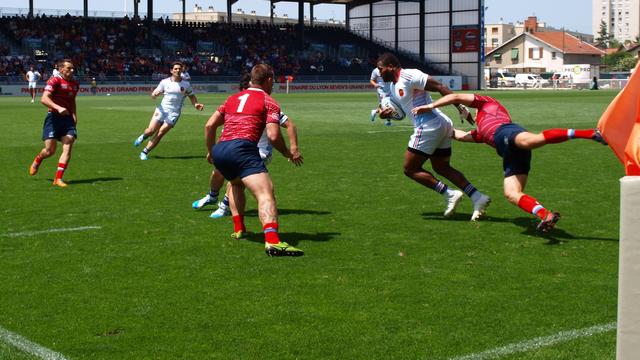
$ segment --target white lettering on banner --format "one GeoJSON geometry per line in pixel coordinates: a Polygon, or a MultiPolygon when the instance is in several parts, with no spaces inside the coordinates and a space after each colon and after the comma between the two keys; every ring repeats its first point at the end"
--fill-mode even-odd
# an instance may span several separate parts
{"type": "MultiPolygon", "coordinates": [[[[332,83],[298,83],[294,82],[289,84],[289,92],[343,92],[347,91],[364,92],[374,92],[373,88],[368,82],[356,83],[344,83],[340,82],[332,83]]],[[[96,90],[96,94],[103,95],[109,94],[113,95],[134,94],[149,94],[155,89],[155,85],[137,84],[107,85],[99,85],[96,90]]],[[[237,83],[200,83],[192,85],[195,93],[226,93],[239,91],[237,83]]],[[[28,87],[21,85],[0,85],[0,95],[11,95],[15,96],[20,95],[26,96],[30,94],[28,87]]],[[[434,78],[453,90],[460,90],[462,87],[462,76],[434,76],[434,78]]],[[[278,83],[274,85],[274,92],[279,93],[285,93],[288,86],[284,83],[278,83]]],[[[81,85],[78,95],[91,95],[90,85],[81,85]]],[[[44,84],[35,89],[41,94],[44,90],[44,84]]]]}

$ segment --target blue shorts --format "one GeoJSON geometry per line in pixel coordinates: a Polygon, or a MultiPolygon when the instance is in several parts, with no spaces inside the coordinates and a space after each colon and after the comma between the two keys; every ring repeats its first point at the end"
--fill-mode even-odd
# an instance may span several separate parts
{"type": "Polygon", "coordinates": [[[530,170],[530,166],[532,155],[531,150],[528,150],[517,148],[515,144],[515,138],[518,134],[526,131],[524,128],[516,124],[511,123],[502,125],[497,129],[494,135],[494,141],[498,155],[503,158],[504,177],[522,174],[527,175],[530,170]]]}
{"type": "Polygon", "coordinates": [[[42,140],[53,139],[60,141],[64,136],[69,135],[74,136],[72,137],[77,138],[77,132],[73,118],[71,115],[61,115],[52,112],[48,112],[44,122],[42,136],[42,140]]]}
{"type": "Polygon", "coordinates": [[[212,150],[214,165],[223,175],[228,181],[239,177],[241,179],[250,175],[266,172],[268,171],[262,158],[261,157],[256,143],[243,139],[233,140],[220,142],[215,145],[212,150]]]}

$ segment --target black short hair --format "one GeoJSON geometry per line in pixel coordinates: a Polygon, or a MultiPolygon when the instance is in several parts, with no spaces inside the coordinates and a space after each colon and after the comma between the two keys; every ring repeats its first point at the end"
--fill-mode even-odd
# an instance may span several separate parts
{"type": "Polygon", "coordinates": [[[389,52],[382,54],[378,59],[377,63],[381,63],[383,67],[390,66],[397,67],[401,67],[400,61],[398,59],[395,55],[389,52]]]}
{"type": "Polygon", "coordinates": [[[185,67],[183,63],[179,61],[176,61],[171,64],[171,68],[172,68],[177,65],[179,65],[183,70],[185,67]]]}
{"type": "Polygon", "coordinates": [[[241,91],[246,89],[250,87],[249,86],[251,79],[251,74],[249,73],[244,73],[241,77],[239,85],[239,88],[241,91]]]}

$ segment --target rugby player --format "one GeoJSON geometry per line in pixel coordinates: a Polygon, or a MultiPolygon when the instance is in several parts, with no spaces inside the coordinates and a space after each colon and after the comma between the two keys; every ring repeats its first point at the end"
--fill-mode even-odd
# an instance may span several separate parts
{"type": "MultiPolygon", "coordinates": [[[[218,198],[218,193],[223,181],[223,177],[214,169],[210,178],[210,191],[202,198],[193,202],[191,206],[195,209],[200,209],[209,204],[214,204],[218,198]]],[[[279,119],[280,126],[286,129],[290,145],[290,150],[295,159],[303,159],[298,149],[297,132],[297,128],[293,121],[285,114],[281,111],[279,119]]],[[[267,166],[271,162],[273,147],[270,143],[265,129],[262,134],[257,146],[261,157],[267,166]]],[[[228,186],[223,200],[218,204],[218,208],[209,216],[212,218],[220,218],[231,214],[230,201],[232,187],[228,186]]],[[[216,111],[210,118],[205,126],[205,138],[207,145],[207,149],[211,149],[213,143],[212,140],[215,136],[212,125],[215,121],[218,121],[217,117],[221,117],[220,112],[216,111]]],[[[246,73],[241,79],[239,86],[240,91],[247,89],[250,84],[250,74],[246,73]]]]}
{"type": "Polygon", "coordinates": [[[134,142],[134,146],[138,147],[146,139],[153,136],[142,151],[139,156],[141,160],[147,160],[149,152],[158,145],[161,140],[176,124],[180,116],[185,97],[189,97],[190,101],[197,110],[202,111],[205,106],[198,102],[196,95],[195,95],[189,82],[181,78],[182,70],[184,66],[181,62],[173,62],[171,69],[171,76],[160,81],[159,86],[150,94],[153,99],[162,94],[164,95],[160,105],[156,108],[148,126],[144,131],[134,142]]]}
{"type": "Polygon", "coordinates": [[[302,157],[296,158],[287,147],[281,135],[279,123],[280,107],[269,95],[272,90],[274,78],[272,67],[263,64],[253,66],[251,73],[251,83],[249,88],[231,96],[217,109],[221,116],[211,125],[214,135],[220,125],[224,127],[218,143],[212,137],[213,148],[207,157],[213,159],[213,164],[230,183],[232,187],[233,203],[237,206],[238,214],[234,216],[234,237],[239,238],[243,237],[246,230],[243,222],[245,201],[244,192],[245,186],[252,192],[258,203],[258,214],[263,227],[266,254],[270,256],[302,256],[303,251],[281,241],[278,234],[278,226],[277,210],[272,181],[263,160],[260,156],[257,144],[262,132],[266,128],[270,144],[296,165],[302,164],[302,157]]]}
{"type": "MultiPolygon", "coordinates": [[[[370,83],[376,90],[379,105],[384,97],[387,97],[390,91],[390,84],[383,80],[380,74],[380,69],[377,67],[373,69],[370,78],[370,83]]],[[[373,122],[376,116],[380,110],[379,106],[375,109],[371,110],[370,119],[373,122]]],[[[391,126],[391,120],[388,118],[385,124],[387,126],[391,126]]]]}
{"type": "Polygon", "coordinates": [[[549,144],[559,143],[574,139],[589,139],[606,144],[598,129],[581,130],[577,129],[548,129],[536,134],[527,131],[520,125],[513,123],[506,108],[496,100],[490,97],[476,94],[449,94],[432,103],[416,107],[411,112],[415,114],[427,114],[435,111],[439,107],[454,104],[461,104],[477,109],[476,122],[477,128],[467,132],[454,128],[454,138],[459,141],[468,142],[483,142],[495,148],[499,156],[503,158],[504,180],[504,194],[508,201],[525,211],[536,216],[541,220],[537,227],[538,231],[546,233],[553,229],[560,218],[560,214],[547,209],[534,198],[524,193],[529,173],[532,154],[531,150],[549,144]]]}
{"type": "MultiPolygon", "coordinates": [[[[417,114],[410,112],[414,107],[431,103],[432,99],[429,92],[433,91],[445,95],[452,94],[451,90],[418,69],[403,69],[398,59],[392,53],[384,53],[379,59],[378,63],[383,81],[390,83],[390,91],[389,95],[404,111],[412,120],[414,127],[414,132],[409,141],[404,160],[404,174],[424,186],[434,190],[445,197],[446,207],[444,217],[453,215],[462,198],[463,194],[460,190],[451,190],[447,185],[440,181],[431,173],[423,168],[425,161],[430,160],[434,171],[452,182],[471,198],[474,210],[471,217],[472,221],[478,220],[485,212],[491,200],[488,196],[483,194],[470,183],[461,172],[450,165],[451,150],[451,137],[453,130],[452,122],[445,114],[438,110],[428,113],[417,114]]],[[[467,109],[459,106],[460,115],[469,121],[474,122],[467,109]]],[[[391,117],[392,109],[385,109],[379,114],[383,118],[391,117]]]]}
{"type": "Polygon", "coordinates": [[[62,152],[59,159],[53,185],[60,187],[66,187],[67,185],[62,178],[70,160],[73,145],[77,136],[77,118],[75,98],[79,90],[79,84],[74,77],[74,65],[70,59],[63,59],[57,66],[61,75],[49,78],[40,102],[49,109],[44,121],[42,138],[44,142],[44,147],[35,158],[28,171],[31,176],[36,175],[43,160],[55,154],[58,140],[62,143],[62,152]]]}
{"type": "Polygon", "coordinates": [[[36,70],[35,69],[33,65],[31,65],[29,70],[25,75],[25,79],[26,79],[28,83],[28,87],[31,97],[31,103],[34,103],[37,91],[37,81],[41,78],[41,74],[36,70]]]}

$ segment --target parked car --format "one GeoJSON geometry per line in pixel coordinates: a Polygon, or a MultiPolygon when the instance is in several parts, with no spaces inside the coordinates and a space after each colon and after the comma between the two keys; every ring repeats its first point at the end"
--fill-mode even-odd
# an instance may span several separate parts
{"type": "Polygon", "coordinates": [[[547,85],[548,81],[544,79],[538,74],[517,74],[515,77],[515,82],[516,86],[525,86],[530,87],[547,85]]]}
{"type": "Polygon", "coordinates": [[[516,81],[515,74],[507,72],[498,71],[496,74],[498,85],[500,87],[512,87],[516,85],[516,81]]]}

